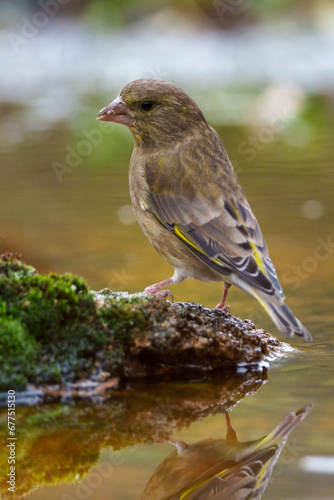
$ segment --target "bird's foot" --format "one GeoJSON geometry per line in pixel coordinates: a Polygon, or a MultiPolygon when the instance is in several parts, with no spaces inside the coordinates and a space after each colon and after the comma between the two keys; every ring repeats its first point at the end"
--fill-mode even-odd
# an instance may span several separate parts
{"type": "Polygon", "coordinates": [[[162,290],[157,292],[153,295],[160,297],[166,300],[169,295],[170,297],[173,302],[173,295],[171,291],[169,290],[162,290]]]}
{"type": "Polygon", "coordinates": [[[173,296],[170,290],[163,290],[164,286],[168,286],[168,285],[173,283],[173,279],[168,279],[161,282],[157,283],[145,288],[144,292],[160,297],[166,299],[169,295],[173,301],[173,296]]]}
{"type": "Polygon", "coordinates": [[[230,314],[230,306],[228,305],[222,304],[221,302],[215,306],[215,308],[220,310],[228,314],[230,314]]]}
{"type": "Polygon", "coordinates": [[[215,308],[219,309],[224,312],[228,314],[230,314],[230,306],[225,304],[228,292],[231,286],[232,285],[224,281],[224,288],[223,295],[221,301],[217,304],[215,308]]]}

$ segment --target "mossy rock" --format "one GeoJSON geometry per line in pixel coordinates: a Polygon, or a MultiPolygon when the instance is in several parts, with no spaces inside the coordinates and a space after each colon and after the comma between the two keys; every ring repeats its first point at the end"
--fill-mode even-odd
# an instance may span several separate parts
{"type": "Polygon", "coordinates": [[[180,375],[193,371],[206,371],[237,367],[240,363],[251,364],[281,356],[289,347],[262,330],[257,330],[249,320],[243,321],[216,309],[208,309],[193,303],[174,303],[143,293],[132,295],[105,290],[101,292],[93,292],[82,278],[68,274],[60,275],[53,273],[45,276],[39,275],[34,268],[24,263],[17,254],[3,254],[0,261],[0,391],[14,390],[23,392],[29,384],[41,387],[52,384],[57,387],[65,387],[79,380],[88,380],[97,385],[113,377],[126,378],[164,375],[168,373],[180,375]]]}

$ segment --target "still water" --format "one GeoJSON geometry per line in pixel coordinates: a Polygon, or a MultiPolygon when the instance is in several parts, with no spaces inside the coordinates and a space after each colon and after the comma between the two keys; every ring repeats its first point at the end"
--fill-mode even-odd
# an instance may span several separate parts
{"type": "MultiPolygon", "coordinates": [[[[219,132],[237,171],[244,190],[260,224],[290,306],[313,335],[314,341],[310,346],[297,341],[290,342],[299,351],[272,364],[267,374],[259,370],[244,376],[225,374],[182,381],[136,382],[114,393],[106,401],[54,404],[41,407],[19,407],[17,414],[18,443],[17,494],[6,493],[6,453],[1,455],[1,491],[6,499],[26,495],[29,500],[67,500],[71,499],[127,500],[140,498],[155,470],[175,449],[168,437],[193,444],[201,440],[224,438],[226,430],[224,413],[227,409],[240,441],[248,442],[266,435],[289,413],[312,403],[312,411],[295,429],[283,450],[263,499],[334,499],[334,406],[333,341],[334,257],[333,101],[323,96],[312,96],[307,102],[302,116],[277,132],[263,127],[221,126],[219,132]]],[[[68,123],[33,131],[15,145],[3,146],[1,152],[0,251],[17,251],[41,273],[69,271],[84,277],[93,289],[107,287],[134,292],[171,275],[171,269],[146,241],[134,219],[128,193],[127,168],[132,148],[132,137],[124,127],[101,128],[94,119],[99,109],[108,103],[105,97],[96,97],[87,104],[86,115],[80,118],[80,128],[72,129],[68,123]]],[[[172,288],[175,300],[194,301],[212,307],[220,300],[222,286],[188,280],[172,288]]],[[[256,325],[282,338],[258,306],[243,292],[232,288],[228,297],[232,315],[253,319],[256,325]]],[[[18,116],[19,110],[9,105],[2,110],[5,121],[18,116]]],[[[142,498],[165,498],[160,490],[160,495],[142,498]]]]}

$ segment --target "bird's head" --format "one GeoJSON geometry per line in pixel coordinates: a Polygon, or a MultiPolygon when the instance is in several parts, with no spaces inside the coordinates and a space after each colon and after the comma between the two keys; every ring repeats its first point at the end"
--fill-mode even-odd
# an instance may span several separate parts
{"type": "Polygon", "coordinates": [[[186,132],[199,124],[206,124],[206,120],[194,101],[182,90],[173,84],[165,81],[154,79],[140,79],[132,82],[123,87],[116,99],[100,111],[97,119],[105,121],[127,125],[130,129],[138,145],[165,145],[183,139],[186,132]]]}

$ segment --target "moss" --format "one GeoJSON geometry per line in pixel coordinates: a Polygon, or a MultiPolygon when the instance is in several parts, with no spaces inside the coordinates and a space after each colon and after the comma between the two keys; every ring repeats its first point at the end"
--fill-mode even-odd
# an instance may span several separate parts
{"type": "Polygon", "coordinates": [[[29,383],[40,386],[48,384],[67,384],[82,379],[90,379],[98,383],[115,376],[123,378],[159,375],[166,373],[183,373],[195,369],[210,370],[234,366],[241,362],[253,363],[282,352],[282,344],[266,333],[257,331],[251,322],[239,320],[218,310],[208,310],[197,304],[173,303],[145,294],[116,293],[109,290],[93,293],[83,279],[69,274],[59,275],[52,273],[43,277],[32,267],[24,263],[18,255],[4,254],[0,261],[0,359],[1,375],[0,390],[5,391],[9,389],[24,390],[29,383]]]}
{"type": "MultiPolygon", "coordinates": [[[[36,363],[39,349],[37,344],[19,320],[0,317],[0,364],[1,368],[0,391],[15,387],[17,391],[25,388],[28,379],[33,373],[33,364],[36,363]]],[[[5,309],[2,306],[2,311],[5,309]]]]}
{"type": "Polygon", "coordinates": [[[101,351],[108,339],[108,332],[98,322],[95,301],[83,279],[67,274],[60,276],[53,273],[47,276],[39,276],[35,269],[23,263],[17,255],[5,254],[0,261],[0,321],[1,365],[3,374],[0,386],[1,390],[13,389],[20,390],[29,382],[36,384],[49,383],[59,383],[64,380],[71,381],[93,370],[97,352],[101,351]]]}

